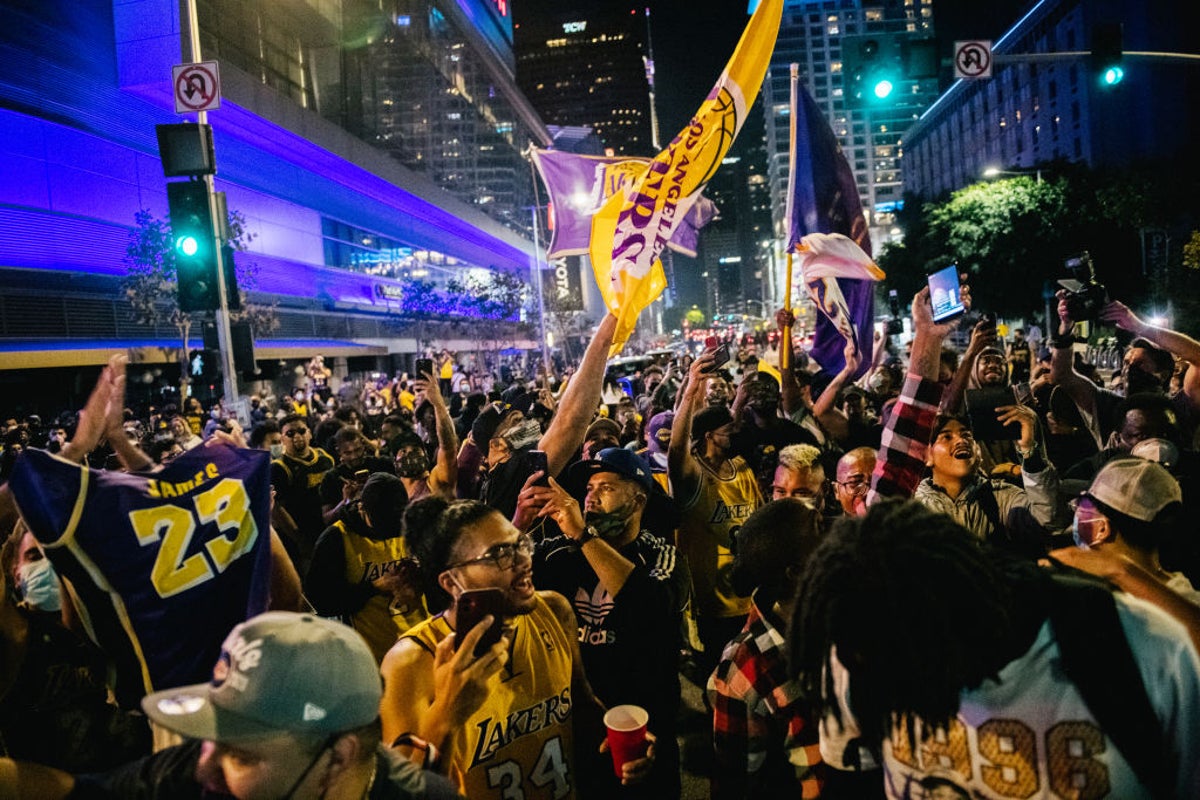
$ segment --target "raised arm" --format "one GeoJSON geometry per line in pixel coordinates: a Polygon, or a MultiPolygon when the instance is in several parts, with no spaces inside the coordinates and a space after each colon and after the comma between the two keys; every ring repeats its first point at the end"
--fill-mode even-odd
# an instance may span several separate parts
{"type": "Polygon", "coordinates": [[[1194,407],[1200,406],[1200,342],[1182,333],[1143,321],[1125,305],[1118,301],[1112,301],[1101,310],[1100,318],[1147,340],[1156,346],[1167,351],[1186,362],[1190,367],[1183,383],[1183,392],[1194,407]]]}
{"type": "Polygon", "coordinates": [[[713,353],[705,352],[692,363],[672,425],[672,436],[668,451],[668,470],[673,495],[677,502],[686,505],[695,495],[702,477],[702,469],[691,451],[691,440],[692,420],[697,408],[703,401],[705,370],[713,364],[713,353]]]}
{"type": "Polygon", "coordinates": [[[562,397],[549,427],[539,442],[538,449],[546,451],[549,474],[556,477],[566,465],[568,460],[582,444],[587,427],[593,417],[601,392],[607,357],[616,323],[616,317],[609,312],[601,322],[592,338],[576,373],[572,378],[562,397]]]}
{"type": "Polygon", "coordinates": [[[1061,290],[1057,293],[1058,303],[1057,308],[1060,321],[1057,336],[1051,338],[1052,355],[1050,381],[1065,392],[1078,408],[1090,414],[1094,411],[1096,388],[1095,384],[1077,372],[1074,368],[1073,333],[1074,323],[1069,314],[1065,291],[1061,290]]]}
{"type": "Polygon", "coordinates": [[[952,414],[960,412],[965,391],[977,359],[982,350],[996,343],[996,331],[994,319],[982,319],[974,326],[967,349],[943,395],[941,411],[952,414]]]}
{"type": "Polygon", "coordinates": [[[834,411],[835,400],[842,387],[846,384],[857,370],[861,362],[861,357],[857,346],[852,342],[847,342],[844,351],[845,364],[842,370],[836,375],[832,379],[824,390],[814,403],[812,413],[819,420],[824,416],[832,412],[840,416],[840,412],[834,411]]]}
{"type": "Polygon", "coordinates": [[[802,389],[795,376],[795,362],[791,337],[782,335],[783,331],[790,330],[794,322],[794,313],[789,309],[780,309],[776,312],[775,321],[781,333],[780,340],[780,350],[781,404],[782,409],[789,417],[799,409],[802,402],[802,389]],[[787,367],[782,366],[786,363],[787,367]]]}
{"type": "Polygon", "coordinates": [[[457,455],[459,445],[455,426],[433,375],[426,373],[421,376],[431,391],[426,390],[425,395],[434,410],[438,449],[436,462],[429,476],[430,489],[432,493],[442,495],[453,501],[457,482],[457,455]]]}
{"type": "MultiPolygon", "coordinates": [[[[957,321],[940,324],[933,323],[928,286],[914,296],[912,307],[914,333],[908,373],[899,397],[883,430],[880,449],[867,502],[871,503],[886,496],[911,496],[921,477],[934,421],[941,398],[941,388],[936,382],[940,367],[939,360],[943,339],[957,326],[957,321]]],[[[969,296],[964,285],[964,296],[969,296]]]]}

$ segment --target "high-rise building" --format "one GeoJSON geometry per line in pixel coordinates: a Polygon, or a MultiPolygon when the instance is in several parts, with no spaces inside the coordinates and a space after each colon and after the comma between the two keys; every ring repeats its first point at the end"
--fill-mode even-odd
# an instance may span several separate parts
{"type": "Polygon", "coordinates": [[[843,40],[869,34],[891,37],[892,42],[933,37],[933,3],[929,0],[787,0],[776,47],[763,91],[773,216],[777,237],[785,236],[789,151],[790,63],[798,63],[800,79],[829,120],[856,178],[875,250],[898,235],[894,215],[903,203],[904,187],[901,176],[901,159],[905,146],[905,132],[937,96],[937,78],[898,81],[892,95],[884,102],[870,101],[861,105],[850,102],[843,71],[843,40]]]}
{"type": "MultiPolygon", "coordinates": [[[[528,236],[533,180],[520,151],[531,141],[547,144],[550,135],[514,83],[509,9],[505,0],[199,0],[201,55],[220,64],[221,108],[208,113],[216,145],[216,183],[254,238],[234,261],[254,266],[253,298],[275,306],[280,330],[257,341],[259,361],[274,368],[290,358],[370,356],[384,369],[391,354],[399,366],[431,336],[414,325],[446,312],[428,307],[426,286],[441,288],[500,272],[526,280],[535,260],[528,236]]],[[[0,6],[0,341],[0,367],[75,367],[103,363],[112,348],[127,349],[141,362],[164,361],[166,350],[180,345],[175,328],[136,321],[117,283],[127,270],[126,247],[140,209],[165,219],[169,208],[154,126],[181,121],[173,103],[172,66],[190,59],[188,20],[179,0],[48,0],[0,6]]],[[[464,351],[478,346],[465,337],[446,346],[464,351]]]]}
{"type": "Polygon", "coordinates": [[[518,6],[532,10],[519,17],[514,31],[517,83],[548,125],[590,127],[614,155],[649,157],[658,152],[652,98],[653,63],[648,39],[649,9],[609,2],[575,4],[576,11],[563,11],[548,7],[518,6]]]}
{"type": "Polygon", "coordinates": [[[1116,166],[1153,158],[1184,163],[1193,157],[1199,115],[1188,83],[1194,70],[1184,63],[1126,57],[1123,81],[1105,86],[1085,55],[1056,58],[1048,54],[1085,52],[1094,48],[1096,32],[1105,26],[1122,25],[1123,48],[1128,51],[1193,52],[1195,36],[1188,26],[1161,24],[1162,20],[1183,19],[1185,3],[1175,0],[1042,0],[1021,17],[993,44],[994,62],[992,78],[956,81],[906,134],[904,172],[906,189],[918,197],[930,198],[981,180],[986,169],[1030,171],[1054,161],[1081,162],[1093,166],[1116,166]],[[1020,60],[1031,53],[1046,56],[1037,60],[1020,60]]]}

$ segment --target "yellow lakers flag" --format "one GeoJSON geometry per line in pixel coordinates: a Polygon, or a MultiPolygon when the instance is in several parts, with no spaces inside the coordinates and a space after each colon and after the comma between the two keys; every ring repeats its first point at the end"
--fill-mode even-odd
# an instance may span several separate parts
{"type": "Polygon", "coordinates": [[[656,299],[667,285],[659,255],[719,165],[742,126],[762,84],[778,32],[784,0],[761,0],[722,75],[689,123],[651,162],[643,174],[611,196],[592,217],[589,251],[597,283],[609,309],[619,317],[610,354],[617,354],[631,335],[640,311],[656,299]]]}

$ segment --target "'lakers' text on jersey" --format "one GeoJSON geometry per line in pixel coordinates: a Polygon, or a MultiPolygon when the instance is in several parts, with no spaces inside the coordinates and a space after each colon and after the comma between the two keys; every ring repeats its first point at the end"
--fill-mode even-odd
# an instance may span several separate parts
{"type": "MultiPolygon", "coordinates": [[[[572,661],[571,632],[565,631],[551,607],[539,596],[532,612],[509,620],[512,625],[510,659],[502,670],[487,681],[488,697],[462,727],[455,730],[449,774],[466,797],[522,797],[530,799],[564,800],[575,796],[576,778],[573,762],[571,671],[572,661]]],[[[452,631],[443,616],[434,617],[419,624],[403,636],[413,639],[430,652],[452,631]]]]}
{"type": "Polygon", "coordinates": [[[25,451],[9,484],[22,515],[69,587],[88,632],[113,657],[117,672],[116,698],[123,707],[134,707],[147,692],[208,680],[223,639],[232,626],[265,609],[268,597],[270,553],[268,453],[222,446],[197,447],[181,455],[159,473],[137,474],[92,470],[39,450],[25,451]]]}

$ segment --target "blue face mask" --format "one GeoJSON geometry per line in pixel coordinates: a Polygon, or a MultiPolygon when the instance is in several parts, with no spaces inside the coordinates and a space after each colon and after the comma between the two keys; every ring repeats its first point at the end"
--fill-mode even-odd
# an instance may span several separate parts
{"type": "Polygon", "coordinates": [[[1089,545],[1082,540],[1080,530],[1078,517],[1077,515],[1072,518],[1071,529],[1073,540],[1077,548],[1089,549],[1089,545]]]}
{"type": "Polygon", "coordinates": [[[272,444],[270,447],[270,454],[272,459],[278,459],[282,457],[284,452],[284,448],[282,444],[272,444]]]}
{"type": "Polygon", "coordinates": [[[59,578],[50,561],[45,558],[22,565],[18,571],[19,587],[23,599],[29,606],[40,611],[57,612],[62,609],[59,578]]]}

